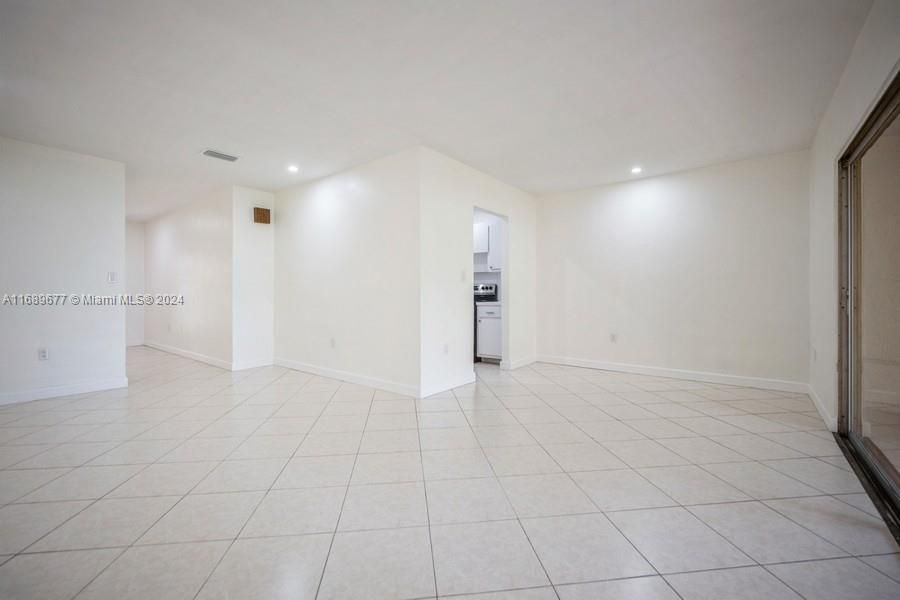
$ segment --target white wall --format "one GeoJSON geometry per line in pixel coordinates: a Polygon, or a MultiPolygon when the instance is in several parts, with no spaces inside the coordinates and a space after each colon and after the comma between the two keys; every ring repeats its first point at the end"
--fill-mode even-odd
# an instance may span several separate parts
{"type": "Polygon", "coordinates": [[[275,363],[415,395],[419,388],[419,209],[418,152],[414,148],[317,181],[278,192],[275,197],[275,363]]]}
{"type": "Polygon", "coordinates": [[[274,193],[234,186],[233,191],[233,347],[233,369],[240,369],[273,364],[274,332],[274,225],[253,223],[253,208],[257,207],[274,209],[274,193]]]}
{"type": "MultiPolygon", "coordinates": [[[[127,221],[126,226],[126,253],[125,290],[129,295],[143,294],[145,290],[144,265],[144,253],[145,239],[143,222],[127,221]]],[[[126,307],[126,337],[128,346],[142,345],[144,341],[144,328],[145,310],[143,305],[132,305],[126,307]]]]}
{"type": "MultiPolygon", "coordinates": [[[[124,164],[2,138],[0,140],[0,294],[118,294],[124,292],[125,254],[125,229],[124,164]],[[107,272],[117,272],[118,283],[107,284],[107,272]]],[[[125,309],[120,306],[73,306],[69,301],[64,307],[0,306],[0,404],[126,386],[125,364],[125,309]],[[37,360],[40,346],[49,349],[48,361],[37,360]]]]}
{"type": "Polygon", "coordinates": [[[233,207],[231,186],[210,191],[208,196],[180,209],[146,222],[145,227],[145,277],[147,293],[184,295],[184,306],[150,306],[145,311],[145,344],[226,368],[232,367],[232,265],[233,207]]]}
{"type": "Polygon", "coordinates": [[[810,239],[809,301],[810,305],[810,382],[811,394],[831,427],[835,427],[837,414],[838,308],[838,288],[837,207],[838,201],[837,162],[850,140],[863,122],[900,65],[900,3],[895,0],[876,0],[860,33],[842,76],[817,131],[812,147],[809,189],[810,239]]]}
{"type": "Polygon", "coordinates": [[[423,394],[429,394],[472,378],[473,315],[472,300],[473,266],[472,243],[473,212],[476,207],[507,217],[507,250],[501,284],[505,333],[503,353],[505,366],[518,367],[534,361],[536,353],[536,213],[537,201],[533,196],[497,180],[466,165],[427,148],[421,148],[421,225],[422,337],[421,341],[423,394]]]}
{"type": "Polygon", "coordinates": [[[804,390],[807,379],[807,209],[808,153],[800,152],[753,159],[543,198],[538,216],[538,263],[539,359],[588,366],[632,369],[665,374],[667,369],[682,371],[681,376],[697,378],[725,375],[717,380],[804,390]]]}

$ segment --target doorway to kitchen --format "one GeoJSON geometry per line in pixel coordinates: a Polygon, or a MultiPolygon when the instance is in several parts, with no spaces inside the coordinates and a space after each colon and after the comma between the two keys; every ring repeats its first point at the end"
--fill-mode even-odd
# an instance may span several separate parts
{"type": "Polygon", "coordinates": [[[839,432],[852,463],[892,532],[900,540],[900,235],[900,79],[899,75],[890,86],[840,160],[840,318],[840,407],[839,432]]]}
{"type": "Polygon", "coordinates": [[[473,212],[473,362],[500,364],[508,357],[508,313],[507,309],[509,296],[507,260],[508,222],[507,217],[476,207],[473,212]]]}

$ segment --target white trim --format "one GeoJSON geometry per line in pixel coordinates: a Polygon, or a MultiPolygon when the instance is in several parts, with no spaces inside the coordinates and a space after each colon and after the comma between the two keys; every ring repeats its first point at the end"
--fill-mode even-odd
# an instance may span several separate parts
{"type": "Polygon", "coordinates": [[[128,377],[116,377],[114,378],[83,380],[67,384],[42,387],[12,392],[6,392],[0,393],[0,405],[64,396],[87,393],[120,388],[128,386],[128,377]]]}
{"type": "Polygon", "coordinates": [[[230,370],[237,371],[268,366],[272,366],[274,363],[272,358],[263,358],[261,359],[249,360],[242,363],[233,363],[230,370]]]}
{"type": "Polygon", "coordinates": [[[798,393],[809,393],[809,385],[805,382],[763,378],[658,367],[563,357],[544,355],[539,355],[537,361],[563,365],[622,372],[722,384],[798,393]]]}
{"type": "Polygon", "coordinates": [[[812,385],[809,385],[807,392],[814,404],[820,416],[824,421],[829,430],[833,432],[837,431],[837,420],[825,406],[822,400],[818,395],[812,385]]]}
{"type": "Polygon", "coordinates": [[[232,370],[232,365],[230,362],[217,358],[167,345],[149,341],[145,341],[144,345],[152,348],[202,362],[228,370],[232,370]]]}
{"type": "Polygon", "coordinates": [[[422,398],[443,392],[454,388],[473,383],[476,381],[476,376],[474,370],[455,381],[445,382],[441,384],[428,387],[430,388],[421,387],[419,397],[422,398]]]}
{"type": "Polygon", "coordinates": [[[409,396],[418,397],[419,391],[418,386],[384,380],[360,374],[285,359],[275,358],[273,364],[280,366],[352,383],[368,386],[409,396]]]}
{"type": "Polygon", "coordinates": [[[533,357],[528,358],[515,360],[512,361],[502,360],[501,359],[500,368],[504,370],[512,370],[521,368],[529,365],[534,363],[537,359],[533,357]]]}

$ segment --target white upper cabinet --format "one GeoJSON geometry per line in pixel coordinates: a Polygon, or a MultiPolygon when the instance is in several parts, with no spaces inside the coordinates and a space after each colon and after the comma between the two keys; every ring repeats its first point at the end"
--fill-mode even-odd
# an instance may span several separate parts
{"type": "Polygon", "coordinates": [[[477,254],[490,252],[490,226],[486,223],[475,223],[473,227],[473,252],[477,254]]]}
{"type": "Polygon", "coordinates": [[[504,246],[502,237],[503,233],[502,226],[499,222],[489,226],[489,251],[487,257],[487,261],[488,271],[501,271],[503,267],[503,248],[504,246]]]}
{"type": "Polygon", "coordinates": [[[473,247],[475,272],[497,272],[503,269],[503,251],[502,226],[499,222],[489,223],[482,222],[473,224],[473,247]]]}

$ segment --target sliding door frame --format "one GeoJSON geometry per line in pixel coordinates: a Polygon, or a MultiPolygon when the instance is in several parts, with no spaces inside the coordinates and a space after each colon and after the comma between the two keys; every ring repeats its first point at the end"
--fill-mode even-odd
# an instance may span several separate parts
{"type": "Polygon", "coordinates": [[[860,342],[859,283],[861,244],[861,208],[862,160],[865,154],[896,118],[900,118],[900,73],[892,81],[859,131],[851,141],[838,163],[839,183],[839,280],[838,290],[839,312],[839,356],[838,369],[839,379],[838,434],[845,444],[851,464],[860,476],[883,516],[896,535],[900,516],[900,478],[878,449],[860,434],[861,420],[853,400],[860,398],[861,387],[858,379],[861,363],[860,342]]]}

